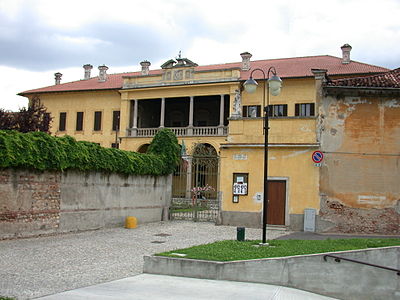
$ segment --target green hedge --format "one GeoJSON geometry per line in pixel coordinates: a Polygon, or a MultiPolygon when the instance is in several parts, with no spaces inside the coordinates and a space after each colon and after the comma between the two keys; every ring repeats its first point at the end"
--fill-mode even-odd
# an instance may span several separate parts
{"type": "Polygon", "coordinates": [[[173,172],[179,160],[179,147],[177,139],[172,131],[167,129],[163,129],[157,133],[152,142],[147,153],[144,154],[111,148],[104,148],[94,143],[81,141],[77,141],[72,137],[68,136],[60,137],[54,137],[48,134],[41,132],[22,133],[15,131],[0,131],[0,168],[24,168],[42,170],[60,170],[73,169],[85,171],[89,170],[139,175],[161,175],[168,174],[173,172]]]}

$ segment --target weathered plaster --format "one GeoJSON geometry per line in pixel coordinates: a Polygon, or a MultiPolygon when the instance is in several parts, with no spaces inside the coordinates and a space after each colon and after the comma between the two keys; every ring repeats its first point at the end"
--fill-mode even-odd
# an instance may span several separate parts
{"type": "Polygon", "coordinates": [[[318,127],[322,150],[325,154],[324,162],[320,175],[321,208],[320,213],[321,219],[335,224],[329,231],[395,234],[400,234],[400,217],[399,213],[400,191],[399,179],[400,175],[400,100],[380,96],[346,97],[326,96],[321,107],[321,114],[318,127]]]}

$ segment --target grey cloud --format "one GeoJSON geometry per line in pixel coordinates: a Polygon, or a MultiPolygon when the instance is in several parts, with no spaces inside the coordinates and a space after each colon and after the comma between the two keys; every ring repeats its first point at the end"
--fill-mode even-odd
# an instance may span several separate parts
{"type": "Polygon", "coordinates": [[[173,31],[165,35],[157,31],[148,24],[140,25],[135,25],[118,22],[111,22],[104,19],[96,23],[88,24],[76,30],[63,30],[45,25],[35,13],[29,7],[21,11],[18,19],[10,19],[0,13],[0,65],[36,71],[42,71],[60,68],[73,67],[87,63],[95,65],[105,64],[109,66],[118,66],[138,64],[142,60],[158,61],[164,59],[169,59],[168,55],[177,53],[189,46],[195,37],[206,37],[220,40],[231,40],[240,29],[239,25],[235,28],[213,28],[202,19],[200,15],[194,12],[189,16],[176,17],[175,22],[184,29],[183,34],[179,35],[173,31]],[[99,41],[100,42],[88,43],[75,43],[79,40],[99,41]]]}
{"type": "Polygon", "coordinates": [[[163,36],[148,26],[140,26],[116,22],[102,22],[98,24],[90,24],[76,31],[70,30],[62,30],[43,25],[34,15],[26,11],[16,20],[11,20],[0,14],[0,64],[6,66],[31,70],[39,71],[76,66],[83,63],[102,64],[117,66],[137,64],[140,59],[157,60],[168,52],[174,51],[169,36],[163,36]],[[73,39],[89,39],[102,41],[93,45],[82,43],[75,43],[73,39]]]}
{"type": "MultiPolygon", "coordinates": [[[[234,24],[230,22],[230,26],[220,26],[216,27],[211,24],[207,23],[201,15],[196,12],[192,12],[191,14],[181,16],[175,20],[182,26],[180,27],[185,29],[185,38],[189,39],[192,37],[199,37],[212,39],[220,41],[226,41],[235,39],[238,35],[244,32],[243,24],[239,22],[234,24]]],[[[230,17],[229,15],[224,17],[230,17]]]]}

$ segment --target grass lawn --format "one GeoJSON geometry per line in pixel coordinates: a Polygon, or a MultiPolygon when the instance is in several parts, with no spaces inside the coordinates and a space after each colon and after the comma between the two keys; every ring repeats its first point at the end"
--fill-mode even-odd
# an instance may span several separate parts
{"type": "Polygon", "coordinates": [[[391,239],[377,239],[379,238],[363,239],[338,239],[316,240],[272,240],[268,241],[271,246],[259,246],[260,241],[246,241],[226,240],[198,246],[156,254],[158,256],[181,257],[193,259],[219,261],[225,261],[244,260],[275,257],[279,257],[339,251],[392,246],[400,246],[400,239],[396,238],[391,239]]]}

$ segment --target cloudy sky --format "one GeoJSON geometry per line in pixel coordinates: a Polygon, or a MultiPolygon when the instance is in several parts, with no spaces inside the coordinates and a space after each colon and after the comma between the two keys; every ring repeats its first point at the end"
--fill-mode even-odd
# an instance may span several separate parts
{"type": "Polygon", "coordinates": [[[199,64],[210,64],[240,61],[240,52],[250,51],[255,59],[280,58],[300,56],[327,55],[341,56],[340,46],[348,42],[353,47],[351,59],[393,69],[400,66],[400,0],[315,0],[281,0],[277,1],[263,0],[242,1],[231,0],[40,0],[0,0],[0,108],[15,110],[27,104],[26,98],[15,95],[25,90],[47,86],[54,84],[54,72],[63,73],[62,82],[83,79],[83,65],[89,63],[95,66],[92,75],[98,74],[97,66],[105,64],[109,67],[108,73],[139,71],[139,62],[146,59],[152,63],[151,68],[159,68],[162,63],[177,56],[179,51],[186,57],[199,64]]]}

